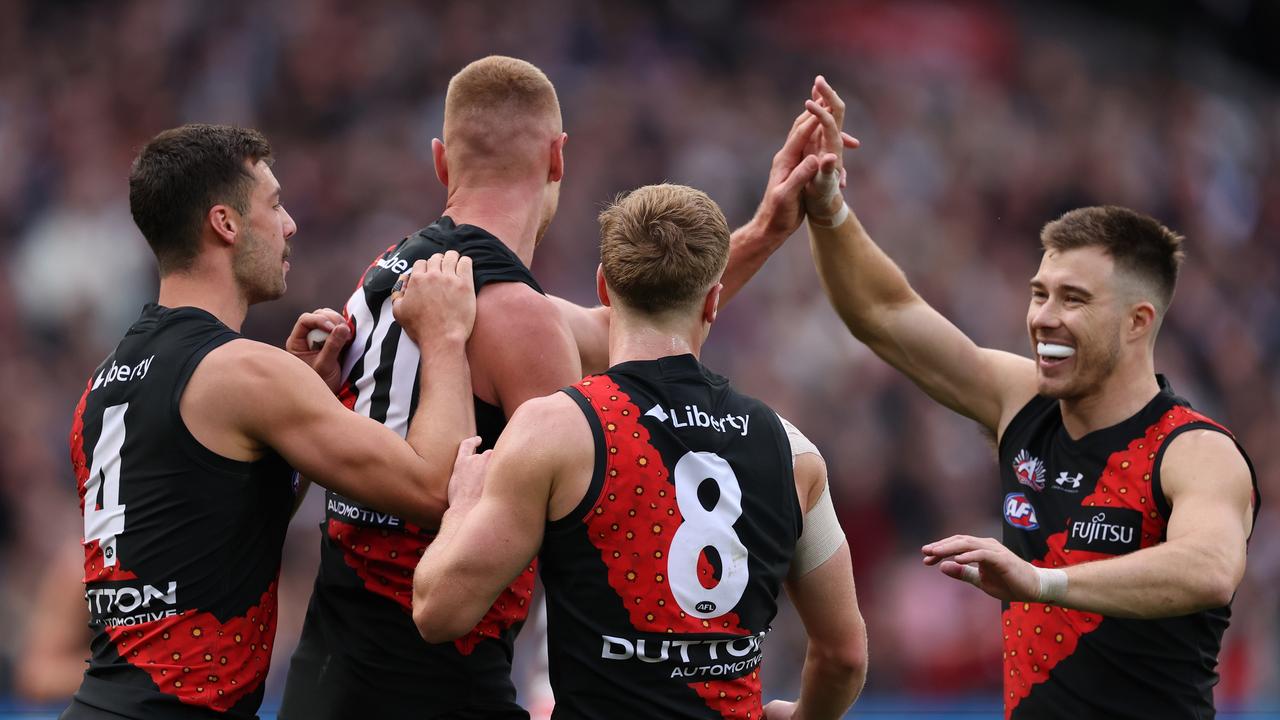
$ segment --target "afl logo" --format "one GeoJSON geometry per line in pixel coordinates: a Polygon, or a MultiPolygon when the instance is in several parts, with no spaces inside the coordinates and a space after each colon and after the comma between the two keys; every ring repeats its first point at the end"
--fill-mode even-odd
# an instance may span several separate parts
{"type": "Polygon", "coordinates": [[[1034,509],[1026,496],[1022,493],[1010,493],[1005,497],[1003,510],[1006,521],[1014,527],[1025,530],[1033,530],[1039,527],[1034,509]]]}
{"type": "Polygon", "coordinates": [[[1027,450],[1023,449],[1015,457],[1012,464],[1017,481],[1022,484],[1032,488],[1037,491],[1042,491],[1046,484],[1046,472],[1043,462],[1029,454],[1027,450]]]}
{"type": "Polygon", "coordinates": [[[714,612],[716,608],[716,604],[711,601],[701,601],[694,606],[696,610],[701,613],[709,613],[714,612]]]}

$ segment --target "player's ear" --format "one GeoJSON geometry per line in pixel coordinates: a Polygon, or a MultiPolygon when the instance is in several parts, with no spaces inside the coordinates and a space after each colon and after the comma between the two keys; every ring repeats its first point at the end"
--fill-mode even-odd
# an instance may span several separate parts
{"type": "Polygon", "coordinates": [[[436,176],[441,184],[448,189],[448,173],[447,162],[444,143],[438,138],[433,138],[432,143],[432,148],[433,162],[436,176]]]}
{"type": "Polygon", "coordinates": [[[227,244],[234,244],[238,233],[239,214],[227,205],[219,204],[211,207],[206,217],[206,221],[220,242],[227,244]]]}
{"type": "Polygon", "coordinates": [[[1143,301],[1133,306],[1129,311],[1128,334],[1133,338],[1146,336],[1156,330],[1158,322],[1158,315],[1153,303],[1143,301]]]}
{"type": "Polygon", "coordinates": [[[567,133],[561,132],[559,136],[552,142],[551,149],[550,164],[548,178],[548,182],[561,182],[564,172],[564,158],[563,153],[564,147],[567,142],[567,133]]]}
{"type": "Polygon", "coordinates": [[[704,300],[702,315],[703,322],[710,324],[716,320],[721,292],[723,288],[723,283],[717,282],[708,292],[704,300]]]}
{"type": "Polygon", "coordinates": [[[596,280],[597,284],[597,291],[598,297],[602,304],[607,307],[611,307],[607,284],[603,271],[602,263],[597,266],[596,280]]]}

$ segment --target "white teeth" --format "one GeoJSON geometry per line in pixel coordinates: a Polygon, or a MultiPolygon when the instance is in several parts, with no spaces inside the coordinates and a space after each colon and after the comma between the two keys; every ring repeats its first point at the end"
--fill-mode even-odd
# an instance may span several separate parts
{"type": "Polygon", "coordinates": [[[1040,356],[1051,358],[1060,359],[1071,357],[1075,353],[1075,349],[1069,346],[1051,343],[1039,342],[1037,345],[1037,351],[1040,356]]]}

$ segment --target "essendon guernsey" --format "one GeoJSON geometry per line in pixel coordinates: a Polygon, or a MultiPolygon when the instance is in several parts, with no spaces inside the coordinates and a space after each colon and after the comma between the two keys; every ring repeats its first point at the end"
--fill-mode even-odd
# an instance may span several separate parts
{"type": "MultiPolygon", "coordinates": [[[[396,515],[374,511],[336,493],[328,491],[322,532],[321,563],[298,649],[291,664],[281,718],[414,717],[528,718],[515,702],[516,692],[510,678],[514,636],[527,616],[535,578],[532,566],[501,595],[473,632],[451,643],[429,644],[422,640],[412,620],[412,574],[434,533],[396,515]]],[[[393,320],[391,294],[395,281],[417,261],[452,249],[472,258],[476,293],[491,282],[521,282],[542,293],[528,269],[501,241],[479,227],[455,224],[446,216],[387,250],[369,266],[345,308],[353,339],[344,356],[341,399],[350,409],[381,422],[404,437],[416,405],[421,355],[417,347],[393,320]]],[[[483,449],[491,448],[507,422],[502,409],[475,398],[475,416],[483,449]]]]}
{"type": "MultiPolygon", "coordinates": [[[[1012,421],[1000,443],[1004,544],[1038,567],[1060,567],[1123,555],[1164,542],[1170,508],[1161,490],[1160,463],[1167,445],[1182,432],[1200,428],[1230,434],[1224,427],[1193,410],[1160,376],[1160,392],[1140,412],[1118,424],[1074,440],[1065,432],[1058,401],[1043,397],[1034,398],[1012,421]]],[[[1144,718],[1168,720],[1212,717],[1217,658],[1230,613],[1229,606],[1156,621],[1120,618],[1036,603],[1011,603],[1003,610],[1001,627],[1004,640],[1004,702],[1007,718],[1144,718]]]]}
{"type": "Polygon", "coordinates": [[[84,518],[85,584],[93,637],[88,671],[65,718],[153,718],[254,717],[262,698],[276,628],[276,584],[293,496],[292,471],[274,454],[254,463],[233,461],[207,450],[190,434],[179,413],[179,400],[192,373],[208,352],[240,336],[204,310],[148,305],[109,358],[93,373],[75,412],[69,443],[84,518]]]}
{"type": "Polygon", "coordinates": [[[776,414],[761,402],[740,394],[688,355],[618,364],[603,375],[590,377],[565,391],[577,401],[593,431],[596,462],[591,486],[579,506],[563,519],[548,524],[539,561],[547,594],[550,677],[556,699],[555,718],[761,718],[760,662],[781,585],[788,571],[803,519],[794,483],[790,445],[776,414]]]}

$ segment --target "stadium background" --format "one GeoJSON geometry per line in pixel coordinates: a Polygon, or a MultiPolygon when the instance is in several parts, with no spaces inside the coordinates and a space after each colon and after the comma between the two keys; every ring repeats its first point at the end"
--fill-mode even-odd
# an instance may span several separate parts
{"type": "MultiPolygon", "coordinates": [[[[1252,454],[1269,504],[1280,498],[1280,370],[1280,120],[1279,4],[1246,0],[1126,3],[874,2],[436,3],[392,2],[51,2],[0,0],[0,301],[0,384],[7,407],[0,417],[0,711],[30,708],[22,657],[35,614],[52,610],[38,595],[40,584],[78,594],[76,497],[64,443],[70,415],[85,378],[156,289],[153,261],[128,214],[125,175],[136,149],[159,129],[194,120],[260,127],[274,144],[285,205],[299,224],[286,298],[251,311],[245,334],[279,345],[299,311],[340,306],[374,253],[437,217],[444,195],[431,170],[430,139],[439,132],[445,83],[465,62],[493,52],[521,56],[543,67],[558,89],[570,139],[560,211],[533,266],[545,288],[579,302],[592,302],[599,208],[617,192],[665,179],[706,189],[736,226],[751,217],[773,154],[818,72],[825,73],[850,104],[846,126],[865,146],[849,156],[849,196],[873,235],[904,268],[923,295],[981,343],[1025,353],[1024,309],[1041,224],[1073,206],[1114,202],[1153,214],[1189,237],[1189,259],[1159,346],[1158,366],[1197,406],[1235,428],[1252,454]]],[[[790,242],[720,317],[704,360],[796,422],[826,453],[869,627],[872,659],[865,709],[936,709],[996,716],[1000,678],[998,603],[919,564],[918,546],[952,532],[999,533],[995,462],[977,427],[939,408],[848,336],[820,292],[802,233],[790,242]]],[[[1280,584],[1280,522],[1270,506],[1260,518],[1222,657],[1221,708],[1276,709],[1280,688],[1277,588],[1280,584]]],[[[270,692],[277,698],[317,562],[319,493],[313,492],[286,545],[281,619],[270,692]]],[[[793,615],[784,614],[769,642],[765,688],[775,696],[795,693],[803,639],[793,615]]]]}

